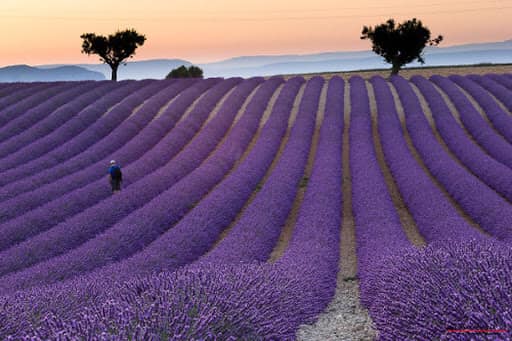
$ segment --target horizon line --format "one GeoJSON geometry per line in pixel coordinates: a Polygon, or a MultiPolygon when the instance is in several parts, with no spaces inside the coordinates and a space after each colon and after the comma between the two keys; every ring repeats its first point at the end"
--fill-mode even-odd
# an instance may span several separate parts
{"type": "MultiPolygon", "coordinates": [[[[191,60],[185,58],[175,57],[158,57],[136,60],[138,59],[127,61],[126,63],[153,61],[179,60],[196,65],[202,65],[219,63],[239,58],[264,57],[275,57],[298,56],[307,56],[323,54],[342,53],[353,53],[372,52],[371,48],[366,50],[340,50],[322,51],[302,53],[265,54],[237,55],[224,58],[201,62],[194,62],[191,60]]],[[[14,66],[28,66],[32,67],[49,66],[86,65],[100,65],[105,63],[97,62],[93,62],[89,63],[85,62],[56,62],[54,63],[49,63],[27,64],[23,63],[19,64],[4,64],[0,65],[0,68],[14,66]]],[[[493,43],[503,43],[512,42],[512,38],[504,40],[498,41],[468,42],[469,43],[462,43],[445,46],[427,46],[424,48],[437,49],[441,49],[465,46],[468,45],[477,45],[493,43]]]]}

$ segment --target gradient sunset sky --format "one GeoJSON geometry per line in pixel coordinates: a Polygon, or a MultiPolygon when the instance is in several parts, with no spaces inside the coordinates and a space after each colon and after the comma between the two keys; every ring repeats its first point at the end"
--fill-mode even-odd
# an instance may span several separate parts
{"type": "Polygon", "coordinates": [[[376,25],[392,17],[399,21],[416,17],[429,27],[433,35],[444,34],[445,40],[441,46],[447,46],[475,42],[503,41],[512,38],[510,22],[512,15],[512,0],[493,1],[479,0],[435,0],[431,2],[420,0],[359,0],[351,1],[329,0],[167,0],[130,0],[120,1],[98,0],[0,0],[0,31],[1,37],[0,66],[15,64],[98,63],[97,56],[88,56],[81,54],[81,33],[90,32],[106,35],[120,29],[133,28],[147,37],[145,45],[138,50],[134,60],[161,58],[182,58],[197,63],[217,60],[240,55],[284,54],[299,54],[332,51],[349,51],[370,49],[370,42],[358,39],[363,25],[376,25]]]}

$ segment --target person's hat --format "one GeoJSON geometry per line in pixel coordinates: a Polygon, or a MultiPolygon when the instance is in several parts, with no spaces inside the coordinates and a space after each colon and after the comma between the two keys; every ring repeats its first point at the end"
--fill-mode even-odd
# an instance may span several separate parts
{"type": "Polygon", "coordinates": [[[114,164],[117,162],[115,160],[111,160],[110,163],[110,164],[114,164]]]}

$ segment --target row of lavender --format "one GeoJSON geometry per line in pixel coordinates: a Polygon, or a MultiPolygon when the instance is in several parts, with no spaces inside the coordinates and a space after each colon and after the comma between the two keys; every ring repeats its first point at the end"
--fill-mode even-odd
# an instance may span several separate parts
{"type": "MultiPolygon", "coordinates": [[[[65,195],[2,225],[12,231],[14,239],[22,226],[26,226],[25,232],[38,235],[2,252],[5,261],[2,265],[3,273],[13,271],[10,265],[20,268],[68,251],[76,247],[105,230],[143,205],[176,182],[197,166],[215,146],[212,139],[212,133],[216,134],[218,140],[224,134],[231,121],[227,109],[224,115],[218,115],[210,123],[211,129],[202,129],[198,136],[186,145],[199,129],[213,108],[215,102],[239,80],[224,81],[199,100],[187,117],[183,120],[168,134],[155,145],[155,138],[145,138],[155,146],[146,152],[140,140],[126,145],[127,149],[125,155],[133,151],[140,153],[141,157],[123,168],[126,178],[122,201],[110,195],[104,179],[100,179],[92,182],[84,181],[85,186],[70,191],[65,195]],[[39,230],[34,232],[34,221],[39,230]],[[27,252],[32,253],[32,257],[27,257],[27,252]]],[[[162,115],[153,123],[161,127],[166,123],[171,129],[195,97],[213,83],[205,81],[185,93],[168,107],[166,115],[162,115]]],[[[224,104],[225,108],[230,110],[232,117],[236,112],[236,105],[240,106],[244,97],[260,80],[254,79],[231,95],[232,99],[224,104]]],[[[64,178],[70,186],[80,179],[79,175],[101,177],[95,166],[87,168],[68,179],[64,178]]],[[[138,136],[157,136],[151,126],[138,136]]],[[[67,184],[61,180],[54,187],[58,190],[60,185],[67,184]]],[[[41,190],[41,198],[46,195],[44,186],[41,190]]]]}
{"type": "MultiPolygon", "coordinates": [[[[296,234],[292,241],[288,250],[274,268],[265,269],[260,267],[248,266],[241,270],[238,266],[232,268],[236,276],[253,276],[258,273],[265,276],[259,278],[261,290],[257,290],[253,286],[250,290],[239,292],[245,294],[252,292],[251,298],[262,309],[268,306],[261,299],[265,296],[265,292],[274,294],[267,297],[268,303],[278,303],[273,313],[260,314],[256,311],[247,310],[242,307],[234,309],[228,305],[229,294],[223,298],[212,294],[207,296],[214,300],[222,299],[226,301],[224,305],[232,310],[230,314],[225,314],[219,311],[215,313],[217,318],[222,319],[221,323],[227,323],[226,319],[243,320],[236,310],[248,317],[242,330],[235,324],[231,324],[233,328],[226,329],[227,325],[212,325],[211,317],[204,320],[202,314],[195,316],[189,316],[195,320],[192,329],[195,337],[201,337],[200,333],[206,332],[210,329],[225,333],[243,336],[285,332],[288,337],[292,337],[297,326],[304,321],[311,320],[327,303],[334,292],[336,272],[338,257],[338,234],[340,219],[339,214],[340,200],[329,200],[334,195],[340,196],[340,178],[332,175],[338,174],[341,166],[339,152],[337,157],[331,157],[341,148],[341,129],[337,128],[342,119],[339,109],[343,106],[334,104],[339,101],[338,93],[342,92],[343,81],[336,79],[331,81],[333,85],[328,94],[328,102],[332,104],[323,129],[322,139],[319,145],[318,155],[311,180],[315,185],[306,194],[305,207],[301,213],[301,217],[297,226],[304,226],[296,229],[296,234]],[[251,326],[246,326],[247,322],[262,326],[272,317],[282,316],[285,312],[287,317],[274,325],[269,324],[264,330],[260,328],[251,330],[251,326]],[[321,233],[309,223],[321,219],[328,223],[324,228],[327,234],[321,233]],[[286,294],[286,301],[281,301],[275,296],[275,290],[279,288],[279,282],[285,284],[282,295],[286,294]],[[326,253],[324,247],[328,248],[327,256],[330,261],[325,268],[316,266],[321,259],[325,259],[326,253]],[[316,282],[320,278],[325,278],[324,290],[320,290],[316,282]],[[306,264],[302,261],[307,253],[312,256],[306,264]],[[316,309],[305,309],[315,302],[316,309]],[[322,181],[329,173],[331,181],[322,181]],[[195,329],[198,323],[204,328],[199,330],[195,329]],[[322,196],[324,200],[317,200],[322,196]],[[295,299],[289,295],[296,295],[295,299]]],[[[256,185],[268,166],[273,154],[265,155],[269,147],[268,143],[273,143],[271,149],[275,152],[286,127],[286,122],[282,115],[290,111],[293,100],[303,80],[298,78],[288,82],[282,91],[273,111],[252,151],[232,176],[227,178],[205,199],[217,197],[221,191],[232,190],[236,188],[236,178],[246,176],[247,166],[260,164],[262,156],[266,158],[267,167],[261,166],[260,176],[246,179],[256,185]]],[[[288,186],[291,196],[290,205],[302,174],[310,147],[315,123],[315,117],[311,115],[311,111],[317,111],[320,92],[323,81],[319,79],[314,79],[307,85],[294,128],[283,154],[282,162],[275,169],[271,177],[276,179],[267,184],[265,188],[271,188],[272,182],[279,183],[278,179],[286,179],[288,168],[297,152],[302,151],[302,166],[298,165],[295,168],[294,184],[288,186]]],[[[77,295],[84,299],[79,304],[81,308],[85,301],[90,299],[91,289],[85,289],[84,285],[94,287],[93,292],[102,291],[100,295],[110,295],[110,308],[108,313],[112,313],[127,302],[113,302],[114,297],[119,297],[119,291],[126,288],[114,288],[110,291],[97,289],[96,284],[107,278],[101,271],[97,274],[91,274],[81,280],[77,279],[67,283],[56,285],[67,293],[51,290],[53,296],[52,303],[52,308],[42,306],[49,296],[38,293],[38,297],[46,297],[36,302],[32,301],[33,297],[27,301],[17,296],[19,300],[15,305],[3,304],[11,311],[4,316],[10,321],[19,325],[20,320],[12,321],[15,314],[13,310],[17,310],[18,316],[32,315],[23,321],[31,320],[34,316],[33,311],[19,310],[21,306],[27,308],[27,304],[39,307],[44,310],[50,309],[55,312],[60,301],[57,297],[69,297],[77,295]],[[81,286],[83,290],[73,291],[77,286],[81,286]],[[111,291],[116,292],[114,296],[111,291]]],[[[281,80],[275,81],[268,81],[255,96],[253,100],[253,110],[249,104],[245,117],[244,115],[233,129],[233,138],[240,140],[244,135],[250,137],[249,127],[256,127],[258,119],[257,110],[262,114],[262,109],[266,102],[261,96],[267,96],[267,100],[281,80]]],[[[166,313],[161,316],[156,315],[149,329],[130,330],[127,324],[134,322],[129,319],[117,319],[115,329],[119,331],[118,337],[122,338],[126,337],[127,333],[135,332],[136,337],[142,339],[155,332],[155,323],[160,323],[165,330],[159,330],[159,337],[172,333],[176,337],[176,332],[171,321],[159,320],[166,317],[179,322],[179,318],[188,316],[187,310],[180,311],[183,316],[169,316],[169,309],[158,310],[166,313]]],[[[45,333],[45,326],[54,328],[60,326],[67,328],[74,326],[78,328],[75,332],[82,333],[87,330],[97,336],[103,322],[112,323],[101,319],[106,315],[100,313],[91,315],[92,319],[72,321],[68,324],[62,321],[62,316],[45,319],[40,322],[44,325],[34,332],[44,339],[51,336],[45,333]],[[97,325],[88,325],[96,320],[97,325]]],[[[214,267],[207,261],[194,266],[194,270],[200,268],[204,276],[214,277],[228,275],[229,269],[224,266],[214,267]],[[205,268],[212,270],[206,273],[205,268]]],[[[219,156],[224,156],[232,148],[229,134],[225,144],[225,150],[219,149],[219,156]]],[[[196,237],[194,231],[184,229],[182,233],[189,232],[184,241],[196,237]]],[[[268,190],[261,190],[261,198],[267,199],[272,194],[268,190]]],[[[262,243],[271,245],[273,240],[262,234],[262,243]]],[[[245,251],[245,246],[235,240],[231,247],[240,248],[245,251]]],[[[159,262],[167,262],[169,255],[159,253],[161,258],[159,262]]],[[[181,286],[178,290],[193,290],[192,281],[191,285],[181,286]]],[[[275,235],[280,223],[276,221],[274,231],[269,230],[270,235],[275,235]]],[[[230,282],[237,287],[251,282],[230,282]]],[[[168,239],[167,244],[172,241],[179,247],[180,241],[173,239],[168,239]]],[[[67,302],[64,307],[73,310],[73,303],[67,302]]],[[[7,323],[5,329],[10,331],[17,330],[7,323]]],[[[212,243],[216,238],[207,235],[204,236],[212,243]]],[[[225,205],[223,210],[227,212],[232,211],[229,205],[225,205]]],[[[197,279],[187,275],[186,283],[197,279]]],[[[251,252],[245,256],[248,261],[252,261],[251,252]]],[[[255,207],[254,214],[265,214],[255,207]]],[[[123,267],[116,267],[117,271],[126,272],[123,267]]],[[[210,289],[218,290],[222,287],[215,286],[210,289]]],[[[184,331],[179,331],[181,337],[185,337],[184,331]]],[[[175,227],[172,231],[179,231],[179,227],[175,227]]],[[[192,244],[190,248],[195,249],[197,245],[192,244]]],[[[92,306],[87,309],[96,309],[99,307],[92,306]]],[[[127,277],[125,272],[118,275],[127,277]]],[[[210,290],[207,288],[197,288],[201,290],[210,290]]],[[[132,312],[137,313],[134,305],[132,312]]],[[[281,214],[283,220],[287,214],[281,214]]],[[[172,305],[179,302],[170,301],[172,305]]],[[[110,314],[108,320],[114,317],[110,314]]],[[[68,333],[74,332],[69,328],[68,333]]],[[[268,253],[272,250],[267,247],[268,253]]],[[[194,226],[189,224],[189,229],[194,226]]],[[[154,290],[164,289],[159,287],[154,290]]],[[[201,255],[200,249],[197,255],[201,255]]],[[[38,314],[42,312],[38,308],[38,314]]],[[[247,194],[251,192],[246,190],[247,194]]],[[[137,302],[128,302],[134,304],[137,302]]]]}
{"type": "MultiPolygon", "coordinates": [[[[263,84],[240,119],[215,152],[202,163],[191,164],[189,171],[176,180],[164,180],[164,192],[138,197],[151,183],[146,176],[118,217],[110,218],[99,237],[88,219],[106,216],[120,203],[92,206],[89,214],[70,214],[75,224],[62,223],[60,230],[53,231],[50,219],[38,243],[30,244],[33,238],[1,252],[6,257],[0,287],[6,292],[87,274],[49,287],[37,287],[16,295],[2,297],[6,324],[2,333],[20,336],[28,332],[45,339],[55,337],[57,331],[70,337],[85,334],[123,339],[129,336],[139,339],[167,336],[187,339],[232,336],[291,338],[299,324],[309,321],[325,307],[334,292],[338,255],[340,217],[341,147],[343,82],[335,77],[329,83],[325,116],[313,172],[292,239],[283,257],[275,265],[236,263],[267,260],[289,210],[308,155],[322,81],[315,77],[308,82],[290,138],[278,163],[253,201],[247,206],[226,238],[196,264],[173,273],[165,273],[119,284],[132,276],[162,270],[173,271],[192,262],[210,249],[222,230],[232,221],[264,174],[283,134],[286,113],[302,81],[294,78],[286,83],[272,114],[251,151],[232,172],[227,174],[247,145],[267,102],[281,81],[275,78],[263,84]],[[47,260],[19,272],[9,273],[46,259],[47,260]],[[80,236],[82,224],[91,226],[80,236]],[[13,316],[26,316],[22,323],[13,316]]],[[[357,230],[359,267],[363,301],[370,309],[384,340],[426,331],[425,337],[442,333],[442,327],[469,313],[463,309],[450,321],[413,320],[418,328],[404,328],[410,316],[399,316],[384,298],[395,293],[389,290],[389,271],[375,265],[383,258],[399,264],[392,256],[403,251],[411,262],[420,258],[415,249],[405,251],[409,246],[388,193],[373,150],[369,101],[363,79],[353,78],[351,82],[350,166],[353,185],[353,207],[357,230]]],[[[413,79],[430,104],[439,131],[452,151],[474,175],[453,161],[435,140],[412,88],[403,79],[395,78],[393,84],[405,109],[407,129],[429,172],[467,212],[484,229],[501,240],[507,240],[508,202],[486,186],[499,190],[509,170],[478,149],[450,119],[437,114],[447,111],[434,88],[423,79],[413,79]],[[485,193],[483,198],[466,198],[463,191],[467,188],[485,193]],[[483,160],[497,165],[489,177],[479,164],[483,160]],[[506,213],[502,218],[493,214],[493,204],[506,213]],[[455,175],[459,184],[450,184],[455,175]],[[464,153],[477,148],[477,153],[464,153]]],[[[376,77],[372,80],[379,112],[379,132],[387,162],[403,197],[427,243],[448,238],[482,240],[489,238],[468,224],[414,160],[407,148],[391,94],[385,81],[376,77]]],[[[227,133],[219,128],[223,119],[215,117],[177,156],[183,155],[179,167],[204,149],[199,137],[214,141],[227,133]]],[[[507,84],[507,78],[497,76],[486,86],[498,99],[507,84]]],[[[438,300],[442,293],[420,304],[429,313],[446,313],[438,300]]],[[[254,84],[241,91],[245,81],[232,92],[232,99],[245,98],[260,80],[253,80],[254,84]]],[[[478,243],[475,248],[480,254],[499,246],[478,243]]],[[[408,293],[420,283],[396,282],[408,293]]],[[[506,315],[500,320],[493,321],[497,327],[508,322],[506,315]]],[[[412,294],[395,300],[399,303],[412,298],[412,294]]],[[[226,81],[216,87],[229,91],[226,81]]],[[[166,167],[159,177],[174,170],[166,167]]],[[[16,234],[16,225],[11,225],[12,236],[16,234]]],[[[39,213],[43,222],[45,205],[39,213]]],[[[478,316],[484,322],[490,316],[478,316]]],[[[464,256],[453,251],[452,257],[464,256]]]]}
{"type": "MultiPolygon", "coordinates": [[[[187,142],[183,135],[180,140],[173,136],[174,141],[168,141],[172,135],[166,135],[164,128],[172,129],[187,108],[201,92],[208,88],[211,84],[206,83],[201,86],[194,86],[182,93],[176,100],[172,102],[160,116],[145,127],[135,137],[128,141],[112,155],[108,154],[100,161],[87,165],[87,154],[93,151],[88,150],[58,167],[47,170],[25,180],[20,180],[3,188],[7,190],[23,187],[23,184],[31,185],[47,175],[51,176],[55,173],[68,172],[67,176],[57,177],[57,180],[3,202],[2,207],[4,215],[12,218],[5,221],[1,228],[7,234],[2,249],[22,240],[45,230],[102,200],[108,198],[109,194],[104,178],[105,166],[114,155],[122,164],[124,169],[139,164],[141,169],[139,175],[133,172],[126,174],[125,187],[143,176],[145,171],[149,173],[152,168],[156,169],[174,155],[169,148],[169,142],[177,141],[175,155],[179,150],[180,146],[187,142]],[[20,207],[31,207],[34,209],[20,212],[16,209],[20,207]],[[81,170],[70,172],[74,167],[79,167],[82,163],[85,167],[81,170]],[[25,230],[30,235],[23,235],[25,230]],[[151,162],[152,158],[158,161],[151,162]]],[[[188,123],[192,136],[199,127],[207,114],[187,118],[183,123],[188,123]],[[193,124],[196,119],[197,123],[193,124]]],[[[101,145],[105,148],[118,143],[108,139],[95,144],[99,154],[101,145]]],[[[152,101],[148,101],[146,111],[150,113],[150,117],[156,113],[159,107],[152,105],[152,101]]]]}

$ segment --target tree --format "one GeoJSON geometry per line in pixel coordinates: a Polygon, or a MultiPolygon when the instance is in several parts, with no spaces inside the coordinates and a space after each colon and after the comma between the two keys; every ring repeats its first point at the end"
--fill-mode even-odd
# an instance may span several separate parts
{"type": "Polygon", "coordinates": [[[136,49],[144,44],[146,37],[137,33],[134,29],[128,29],[123,31],[117,31],[115,34],[111,34],[107,37],[93,33],[86,33],[79,36],[83,39],[82,48],[82,53],[89,55],[92,54],[96,54],[100,56],[100,60],[110,66],[112,70],[112,80],[117,81],[117,71],[120,64],[124,62],[128,58],[132,58],[136,49]]]}
{"type": "Polygon", "coordinates": [[[430,39],[430,30],[422,24],[420,20],[414,19],[408,20],[396,26],[394,19],[389,19],[386,23],[375,26],[375,28],[365,26],[363,27],[361,39],[368,39],[372,41],[372,50],[376,53],[384,57],[387,63],[392,64],[391,76],[397,74],[403,65],[410,63],[416,59],[423,65],[424,61],[422,54],[424,48],[427,44],[431,46],[437,46],[444,38],[440,35],[434,39],[430,39]]]}
{"type": "Polygon", "coordinates": [[[187,67],[183,65],[181,65],[181,66],[172,70],[166,77],[167,78],[188,78],[189,73],[187,67]]]}
{"type": "Polygon", "coordinates": [[[203,70],[199,67],[195,66],[191,66],[188,68],[189,76],[192,78],[203,78],[203,70]]]}
{"type": "Polygon", "coordinates": [[[166,79],[173,78],[203,78],[203,71],[200,67],[194,66],[193,65],[187,68],[186,66],[182,65],[181,66],[172,70],[166,77],[166,79]]]}

